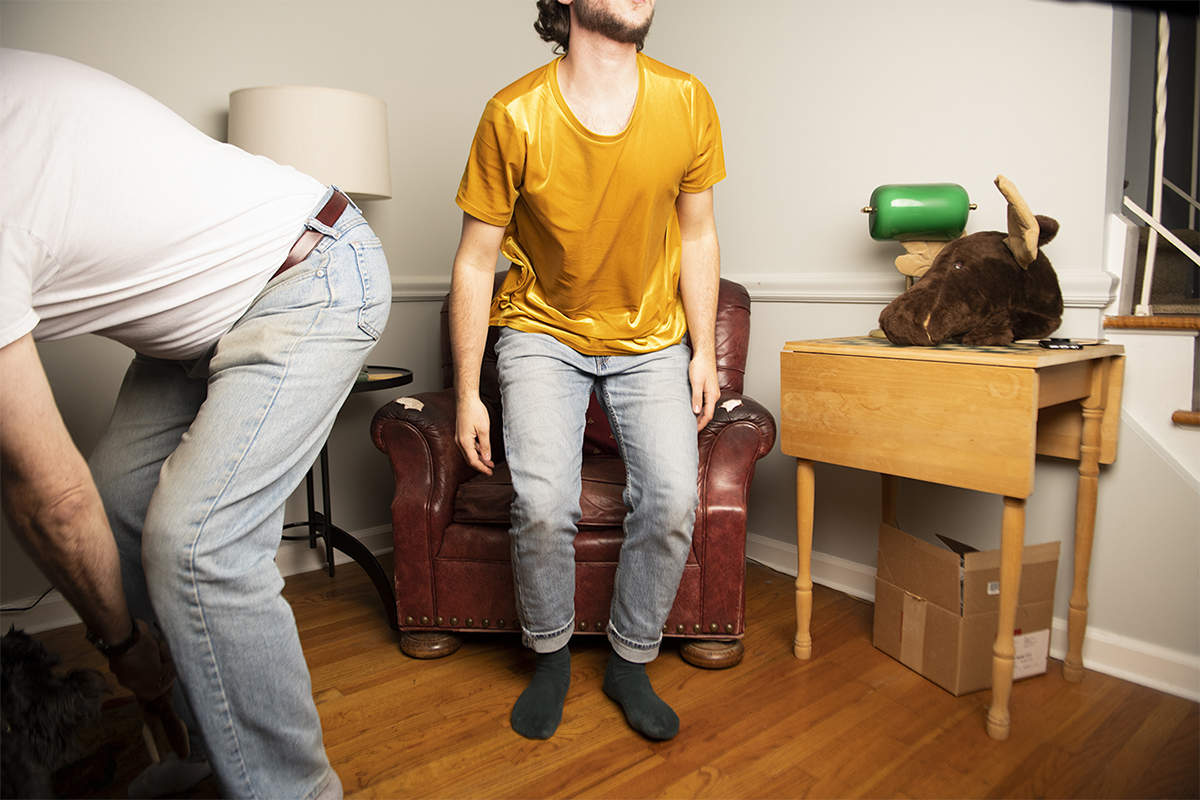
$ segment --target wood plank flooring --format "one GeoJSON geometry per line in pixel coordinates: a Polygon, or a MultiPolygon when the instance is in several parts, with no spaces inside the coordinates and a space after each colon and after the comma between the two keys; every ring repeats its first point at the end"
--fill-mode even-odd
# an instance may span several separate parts
{"type": "MultiPolygon", "coordinates": [[[[794,614],[792,578],[754,564],[748,565],[746,656],[732,670],[703,671],[684,663],[671,643],[649,668],[653,684],[682,719],[681,734],[670,742],[652,742],[633,732],[600,688],[609,650],[601,637],[576,637],[572,644],[574,678],[557,736],[539,743],[512,733],[508,712],[532,673],[532,660],[513,634],[479,636],[445,659],[421,662],[403,656],[368,580],[354,564],[346,564],[333,580],[321,571],[290,577],[284,592],[294,607],[312,677],[327,749],[350,798],[789,798],[810,797],[987,798],[1195,798],[1200,796],[1200,715],[1197,704],[1089,670],[1082,684],[1066,683],[1055,660],[1048,674],[1016,683],[1011,704],[1013,736],[997,743],[985,735],[986,691],[956,699],[871,646],[872,605],[817,585],[813,619],[814,657],[805,663],[791,656],[794,614]]],[[[79,797],[124,797],[127,783],[149,762],[140,743],[136,713],[118,689],[104,723],[88,734],[93,763],[60,783],[79,797]],[[103,777],[103,754],[114,774],[103,777]]],[[[76,626],[38,635],[74,666],[102,666],[76,626]]],[[[217,798],[215,783],[208,779],[181,797],[217,798]]]]}

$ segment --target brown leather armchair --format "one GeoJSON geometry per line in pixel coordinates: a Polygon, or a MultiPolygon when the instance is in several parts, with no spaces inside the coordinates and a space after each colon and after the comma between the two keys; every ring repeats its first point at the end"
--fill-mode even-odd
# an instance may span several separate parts
{"type": "MultiPolygon", "coordinates": [[[[442,306],[441,329],[444,390],[402,398],[379,409],[372,423],[373,442],[390,460],[396,486],[392,507],[396,599],[402,650],[411,656],[430,659],[454,652],[461,643],[460,632],[520,632],[510,559],[509,518],[512,490],[501,437],[500,402],[493,345],[499,329],[491,330],[481,372],[481,395],[491,415],[493,476],[480,475],[465,462],[455,443],[455,403],[448,326],[448,300],[442,306]]],[[[777,433],[774,418],[763,406],[742,394],[749,335],[750,300],[744,286],[721,280],[716,325],[717,361],[721,394],[713,420],[699,434],[699,502],[691,551],[664,634],[688,639],[681,652],[688,662],[705,667],[733,666],[742,658],[747,497],[757,461],[771,450],[777,433]]],[[[576,633],[603,634],[607,623],[626,507],[621,499],[626,475],[606,418],[593,395],[585,434],[580,524],[576,542],[576,633]]]]}

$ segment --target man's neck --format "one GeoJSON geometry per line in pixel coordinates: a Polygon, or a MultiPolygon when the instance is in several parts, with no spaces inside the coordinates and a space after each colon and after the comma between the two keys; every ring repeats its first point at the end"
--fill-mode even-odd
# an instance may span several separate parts
{"type": "Polygon", "coordinates": [[[630,118],[637,95],[639,84],[636,46],[613,41],[607,37],[584,30],[572,31],[569,53],[561,60],[558,69],[558,78],[561,91],[568,104],[581,122],[596,133],[615,135],[624,129],[630,118]]]}

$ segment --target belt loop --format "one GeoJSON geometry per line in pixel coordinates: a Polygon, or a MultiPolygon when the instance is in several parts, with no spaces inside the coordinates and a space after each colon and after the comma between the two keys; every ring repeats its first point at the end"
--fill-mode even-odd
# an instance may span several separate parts
{"type": "Polygon", "coordinates": [[[332,188],[335,194],[340,193],[346,200],[347,204],[360,214],[362,214],[362,211],[352,199],[335,184],[331,184],[330,188],[332,188]]]}
{"type": "MultiPolygon", "coordinates": [[[[280,268],[273,274],[272,280],[307,258],[325,234],[312,228],[306,228],[291,249],[280,268]]],[[[316,221],[324,226],[332,228],[344,212],[348,205],[354,206],[348,196],[335,186],[332,194],[316,216],[316,221]]],[[[353,207],[358,211],[357,205],[353,207]]]]}

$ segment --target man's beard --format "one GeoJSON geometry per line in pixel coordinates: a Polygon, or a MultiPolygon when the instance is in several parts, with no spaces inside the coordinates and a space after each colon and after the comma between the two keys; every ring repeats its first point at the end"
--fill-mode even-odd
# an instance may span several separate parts
{"type": "Polygon", "coordinates": [[[616,42],[636,45],[640,51],[653,21],[653,11],[644,24],[634,27],[630,26],[607,9],[600,7],[591,0],[575,0],[574,4],[577,21],[582,28],[602,35],[616,42]]]}

